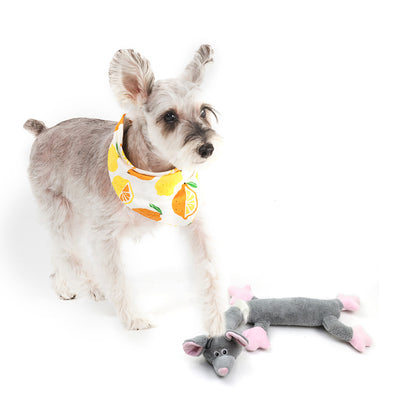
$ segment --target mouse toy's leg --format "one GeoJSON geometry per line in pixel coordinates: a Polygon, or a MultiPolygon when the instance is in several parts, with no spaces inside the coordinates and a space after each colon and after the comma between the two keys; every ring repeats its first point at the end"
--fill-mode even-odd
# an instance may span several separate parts
{"type": "Polygon", "coordinates": [[[325,330],[335,337],[343,341],[349,342],[354,348],[360,352],[364,352],[365,348],[371,346],[372,342],[371,337],[366,333],[362,327],[358,326],[353,328],[345,325],[338,320],[335,316],[328,316],[323,319],[323,326],[325,330]]]}
{"type": "Polygon", "coordinates": [[[246,286],[239,288],[241,287],[233,286],[229,287],[228,292],[230,296],[230,304],[232,305],[238,300],[248,301],[252,299],[253,298],[253,294],[250,285],[246,285],[246,286]]]}
{"type": "Polygon", "coordinates": [[[235,330],[240,326],[245,323],[245,320],[244,315],[242,311],[239,307],[233,306],[232,305],[225,313],[226,330],[235,330]]]}
{"type": "Polygon", "coordinates": [[[350,295],[338,294],[337,299],[339,299],[343,305],[343,309],[341,310],[350,311],[355,311],[359,310],[360,306],[360,300],[358,296],[350,295]]]}
{"type": "Polygon", "coordinates": [[[268,327],[271,326],[269,322],[263,321],[265,322],[256,322],[254,327],[251,328],[244,331],[243,334],[248,340],[249,342],[248,346],[246,346],[246,350],[251,352],[260,349],[266,349],[270,348],[270,342],[268,338],[267,331],[268,327]]]}

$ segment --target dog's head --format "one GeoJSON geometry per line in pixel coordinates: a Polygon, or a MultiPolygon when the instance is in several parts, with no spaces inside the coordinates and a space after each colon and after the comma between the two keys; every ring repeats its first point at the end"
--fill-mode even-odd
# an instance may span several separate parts
{"type": "Polygon", "coordinates": [[[118,51],[114,56],[110,65],[109,76],[111,86],[121,106],[127,109],[129,118],[140,127],[141,132],[155,154],[175,167],[181,169],[192,169],[207,161],[213,153],[216,145],[220,138],[212,128],[212,124],[217,118],[215,111],[212,106],[204,102],[200,97],[199,87],[204,77],[205,65],[212,60],[213,51],[210,45],[202,45],[179,78],[155,81],[153,73],[147,60],[131,49],[118,51]]]}

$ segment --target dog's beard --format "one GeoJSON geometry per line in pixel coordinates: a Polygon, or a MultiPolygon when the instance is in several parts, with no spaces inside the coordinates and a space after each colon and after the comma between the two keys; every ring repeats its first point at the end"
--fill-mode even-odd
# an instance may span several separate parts
{"type": "Polygon", "coordinates": [[[219,151],[221,147],[222,141],[221,136],[215,135],[210,138],[209,142],[214,146],[214,151],[212,155],[207,158],[201,157],[198,152],[198,148],[204,143],[195,140],[195,141],[187,144],[169,158],[170,163],[177,168],[183,170],[193,170],[198,169],[203,166],[208,166],[212,164],[217,158],[220,152],[219,151]]]}

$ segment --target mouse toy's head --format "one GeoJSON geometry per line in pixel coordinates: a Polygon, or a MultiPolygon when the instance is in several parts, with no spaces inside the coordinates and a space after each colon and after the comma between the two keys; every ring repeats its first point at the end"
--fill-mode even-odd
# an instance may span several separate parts
{"type": "Polygon", "coordinates": [[[219,376],[223,377],[229,374],[234,364],[237,357],[240,353],[243,347],[248,346],[248,340],[242,335],[234,331],[227,331],[224,336],[210,337],[203,335],[187,340],[183,344],[183,349],[188,355],[195,356],[200,356],[202,353],[208,363],[212,365],[216,374],[219,376]]]}

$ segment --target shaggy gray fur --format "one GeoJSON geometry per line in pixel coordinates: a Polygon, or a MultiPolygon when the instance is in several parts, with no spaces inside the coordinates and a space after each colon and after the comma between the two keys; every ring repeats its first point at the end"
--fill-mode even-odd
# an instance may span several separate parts
{"type": "MultiPolygon", "coordinates": [[[[36,136],[30,156],[29,176],[33,192],[49,225],[54,245],[52,282],[58,295],[63,299],[73,299],[86,289],[95,300],[106,298],[111,302],[124,324],[130,329],[142,329],[151,326],[150,321],[142,316],[128,288],[122,267],[120,245],[123,237],[128,236],[137,239],[160,225],[131,210],[122,203],[112,188],[107,168],[108,150],[116,122],[96,119],[77,118],[62,122],[48,129],[43,122],[31,119],[23,126],[36,136]]],[[[123,146],[130,161],[138,168],[154,172],[162,172],[174,168],[192,171],[207,161],[207,154],[203,148],[208,142],[212,149],[220,138],[211,127],[211,120],[205,110],[206,104],[200,97],[199,85],[202,80],[205,64],[212,59],[213,49],[203,44],[196,52],[191,62],[178,78],[156,81],[148,60],[132,49],[119,50],[112,59],[109,71],[110,84],[120,105],[127,111],[123,146]],[[167,130],[167,112],[175,112],[177,119],[167,130]],[[184,140],[192,134],[192,140],[184,140]]],[[[191,225],[185,228],[192,244],[197,273],[202,281],[206,328],[211,335],[218,335],[224,332],[223,298],[202,218],[200,213],[191,225]]]]}

